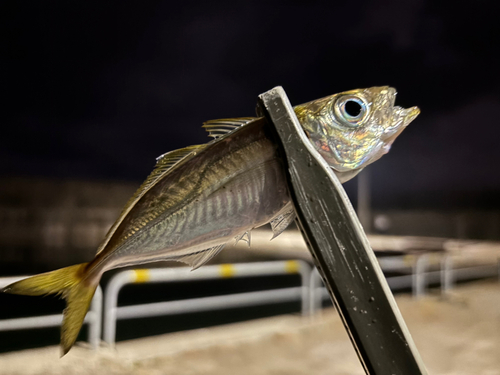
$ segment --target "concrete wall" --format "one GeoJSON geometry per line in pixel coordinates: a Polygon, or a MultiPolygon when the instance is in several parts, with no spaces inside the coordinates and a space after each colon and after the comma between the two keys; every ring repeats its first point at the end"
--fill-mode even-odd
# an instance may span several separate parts
{"type": "MultiPolygon", "coordinates": [[[[32,179],[1,179],[0,184],[0,271],[1,275],[39,272],[91,260],[99,244],[119,214],[120,210],[139,185],[132,183],[113,183],[32,179]]],[[[439,237],[500,240],[500,212],[489,212],[469,211],[457,212],[387,210],[389,211],[373,211],[372,233],[396,235],[434,236],[439,237]]]]}
{"type": "Polygon", "coordinates": [[[500,240],[500,212],[492,211],[460,211],[444,212],[428,210],[424,211],[420,210],[388,210],[386,211],[375,211],[373,214],[373,222],[372,228],[374,233],[397,235],[425,236],[467,239],[500,240]]]}
{"type": "Polygon", "coordinates": [[[2,179],[0,183],[0,271],[4,273],[35,272],[90,260],[95,253],[97,247],[119,214],[120,210],[139,184],[106,183],[71,181],[29,180],[25,179],[2,179]]]}

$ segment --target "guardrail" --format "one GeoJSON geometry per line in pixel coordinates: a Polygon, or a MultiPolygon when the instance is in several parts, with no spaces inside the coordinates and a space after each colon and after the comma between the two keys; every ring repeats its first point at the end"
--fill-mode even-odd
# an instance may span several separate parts
{"type": "MultiPolygon", "coordinates": [[[[304,261],[292,260],[288,261],[264,262],[207,266],[190,273],[189,267],[173,268],[142,269],[122,271],[111,278],[104,295],[104,319],[102,319],[103,295],[101,288],[97,289],[84,322],[89,325],[88,341],[94,349],[99,346],[102,325],[104,339],[109,345],[114,345],[116,333],[116,320],[121,319],[130,319],[232,308],[293,301],[300,300],[302,315],[313,314],[321,309],[322,301],[330,297],[316,269],[304,261]],[[233,294],[126,306],[117,306],[119,292],[126,284],[193,281],[224,278],[270,276],[287,274],[299,274],[301,278],[301,286],[295,287],[233,294]]],[[[455,269],[450,255],[419,254],[377,258],[384,271],[409,272],[407,275],[388,277],[387,282],[392,290],[411,288],[414,296],[419,297],[424,294],[428,285],[439,283],[443,293],[448,292],[456,281],[467,280],[500,275],[500,264],[470,267],[455,269]],[[429,271],[430,265],[440,270],[429,271]]],[[[59,326],[62,321],[62,314],[0,320],[0,331],[28,329],[59,326]]],[[[0,278],[0,288],[26,277],[18,277],[0,278]]]]}
{"type": "Polygon", "coordinates": [[[182,313],[206,311],[227,308],[243,307],[263,304],[294,301],[300,299],[302,303],[301,310],[303,314],[308,314],[310,306],[309,301],[311,266],[304,261],[287,261],[265,262],[207,266],[191,273],[189,268],[148,269],[124,271],[114,276],[110,281],[105,291],[104,314],[104,341],[113,346],[115,342],[116,332],[116,320],[121,319],[128,319],[177,314],[182,313]],[[301,278],[301,286],[299,287],[260,291],[208,297],[117,307],[118,295],[123,286],[134,283],[148,283],[189,281],[225,278],[270,276],[287,274],[299,274],[301,278]]]}
{"type": "MultiPolygon", "coordinates": [[[[429,284],[435,284],[439,283],[441,288],[441,293],[445,294],[451,289],[456,281],[463,281],[497,276],[500,282],[500,263],[497,265],[487,265],[458,268],[453,268],[452,256],[444,255],[441,257],[432,257],[428,254],[414,255],[412,260],[408,255],[403,256],[380,258],[379,260],[383,270],[398,271],[397,264],[405,268],[411,270],[411,274],[407,275],[387,277],[386,279],[392,291],[409,288],[411,288],[413,296],[418,298],[424,295],[429,284]],[[439,265],[440,269],[435,271],[428,271],[429,265],[439,265]]],[[[321,309],[323,300],[329,299],[329,295],[323,283],[320,275],[316,268],[311,273],[310,288],[311,286],[310,299],[310,315],[321,309]]]]}
{"type": "MultiPolygon", "coordinates": [[[[0,320],[0,331],[6,331],[41,328],[61,326],[63,315],[61,314],[56,314],[54,315],[49,315],[26,317],[22,318],[6,319],[0,320]]],[[[88,341],[94,349],[98,348],[100,341],[102,322],[102,302],[103,296],[102,289],[98,286],[95,293],[89,310],[85,318],[84,323],[89,325],[88,337],[88,341]]],[[[12,283],[28,277],[29,276],[24,276],[20,277],[12,277],[0,278],[0,289],[12,283]]]]}

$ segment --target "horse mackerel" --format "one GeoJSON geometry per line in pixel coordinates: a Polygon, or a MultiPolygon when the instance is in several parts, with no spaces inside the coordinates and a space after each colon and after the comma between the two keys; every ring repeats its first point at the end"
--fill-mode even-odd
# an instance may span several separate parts
{"type": "MultiPolygon", "coordinates": [[[[172,151],[159,157],[154,170],[129,201],[99,247],[97,255],[89,262],[30,277],[7,286],[2,291],[8,293],[32,295],[60,294],[67,302],[61,332],[61,344],[63,356],[69,351],[76,339],[96,288],[103,273],[115,268],[162,260],[173,260],[187,263],[196,269],[215,256],[229,241],[249,240],[249,232],[255,228],[271,222],[274,239],[294,220],[295,214],[288,190],[285,169],[272,128],[264,118],[238,118],[207,121],[204,126],[214,139],[209,143],[172,151]]],[[[322,155],[342,182],[351,179],[365,167],[387,153],[394,140],[419,113],[418,107],[406,109],[394,105],[396,90],[385,86],[346,91],[294,107],[295,112],[305,132],[317,151],[322,155]]]]}

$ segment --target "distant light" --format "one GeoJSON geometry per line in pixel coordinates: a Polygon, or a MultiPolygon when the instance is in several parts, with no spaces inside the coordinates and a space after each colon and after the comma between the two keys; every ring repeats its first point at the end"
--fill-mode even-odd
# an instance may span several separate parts
{"type": "Polygon", "coordinates": [[[374,225],[377,230],[382,231],[386,231],[390,229],[391,227],[391,222],[390,218],[386,215],[381,214],[376,216],[374,220],[374,225]]]}

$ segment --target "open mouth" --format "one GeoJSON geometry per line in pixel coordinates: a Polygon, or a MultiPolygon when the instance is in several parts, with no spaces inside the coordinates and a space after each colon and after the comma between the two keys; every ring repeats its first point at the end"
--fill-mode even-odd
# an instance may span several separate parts
{"type": "Polygon", "coordinates": [[[416,106],[405,109],[403,109],[404,116],[403,125],[404,126],[406,126],[414,120],[420,113],[420,109],[416,106]]]}
{"type": "Polygon", "coordinates": [[[390,127],[386,128],[382,137],[382,140],[386,143],[392,143],[397,136],[402,132],[404,128],[410,124],[420,113],[420,110],[417,106],[406,109],[396,106],[393,109],[392,123],[390,127]]]}

